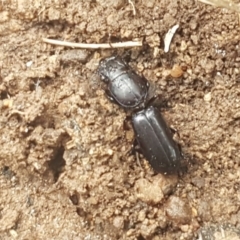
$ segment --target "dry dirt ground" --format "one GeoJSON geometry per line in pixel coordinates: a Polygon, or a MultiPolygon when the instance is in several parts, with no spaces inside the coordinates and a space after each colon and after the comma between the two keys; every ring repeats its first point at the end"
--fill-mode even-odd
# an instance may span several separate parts
{"type": "Polygon", "coordinates": [[[240,26],[238,14],[225,9],[219,9],[191,0],[174,1],[164,0],[132,1],[136,10],[135,16],[131,4],[125,0],[54,0],[20,0],[16,1],[4,0],[0,2],[0,199],[0,239],[126,239],[181,240],[204,239],[204,234],[198,237],[198,231],[209,226],[231,226],[237,240],[240,226],[240,91],[240,26]],[[160,97],[159,107],[169,125],[175,132],[175,138],[181,145],[188,171],[177,176],[165,176],[154,173],[140,154],[139,164],[135,156],[130,154],[134,137],[130,122],[125,117],[130,114],[107,100],[104,94],[104,87],[96,73],[100,58],[119,53],[137,71],[149,80],[160,97]],[[144,39],[144,46],[130,49],[90,50],[80,50],[47,44],[42,41],[43,37],[86,43],[100,43],[144,39]],[[163,50],[163,38],[174,24],[180,24],[167,54],[163,50]],[[183,71],[177,78],[174,65],[183,71]]]}

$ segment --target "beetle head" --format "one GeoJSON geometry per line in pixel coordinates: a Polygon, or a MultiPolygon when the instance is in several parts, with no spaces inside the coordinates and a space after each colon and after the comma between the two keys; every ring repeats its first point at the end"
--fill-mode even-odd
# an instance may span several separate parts
{"type": "Polygon", "coordinates": [[[102,59],[99,64],[99,66],[97,72],[103,82],[107,83],[111,80],[109,74],[108,59],[102,59]]]}
{"type": "Polygon", "coordinates": [[[112,81],[118,76],[126,69],[126,65],[123,61],[119,56],[112,56],[101,60],[99,64],[98,71],[98,73],[103,81],[106,83],[107,83],[110,81],[112,81]]]}

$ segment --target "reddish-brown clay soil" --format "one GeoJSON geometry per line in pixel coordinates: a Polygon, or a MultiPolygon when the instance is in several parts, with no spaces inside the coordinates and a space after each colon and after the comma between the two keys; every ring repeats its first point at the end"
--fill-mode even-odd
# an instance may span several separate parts
{"type": "Polygon", "coordinates": [[[93,1],[73,0],[38,1],[34,0],[2,0],[0,7],[0,239],[69,239],[98,240],[102,239],[171,240],[190,240],[203,238],[204,234],[199,237],[197,232],[212,225],[226,225],[235,230],[235,237],[239,240],[240,216],[240,36],[239,14],[225,9],[215,8],[193,0],[171,1],[164,0],[132,1],[136,11],[135,15],[130,1],[120,0],[97,0],[93,1]],[[167,122],[174,131],[174,137],[181,146],[187,171],[177,176],[167,176],[155,173],[140,154],[138,162],[131,152],[134,135],[128,117],[131,113],[108,101],[104,93],[104,87],[96,72],[100,58],[119,53],[140,74],[144,75],[150,82],[159,98],[159,107],[167,122]],[[125,49],[93,50],[77,49],[47,44],[42,41],[43,37],[81,43],[104,43],[144,39],[144,46],[125,49]],[[174,24],[179,24],[168,53],[164,52],[164,36],[174,24]]]}

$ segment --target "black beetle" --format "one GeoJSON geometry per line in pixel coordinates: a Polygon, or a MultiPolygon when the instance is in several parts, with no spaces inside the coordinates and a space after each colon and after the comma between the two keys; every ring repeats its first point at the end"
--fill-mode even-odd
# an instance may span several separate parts
{"type": "Polygon", "coordinates": [[[180,166],[181,154],[180,150],[174,140],[173,140],[171,132],[159,111],[154,106],[147,107],[152,99],[149,99],[149,84],[147,80],[136,73],[118,56],[114,56],[101,60],[99,65],[98,72],[102,79],[104,81],[108,84],[108,88],[106,92],[109,98],[125,109],[131,109],[135,112],[132,117],[132,122],[136,137],[138,143],[141,151],[152,167],[156,172],[163,173],[173,173],[178,171],[180,166]]]}
{"type": "Polygon", "coordinates": [[[181,154],[180,150],[178,146],[173,139],[171,132],[161,114],[156,107],[151,106],[147,108],[137,112],[132,116],[132,122],[134,130],[136,135],[136,139],[140,147],[140,149],[145,158],[147,159],[152,167],[156,172],[163,173],[173,173],[178,171],[180,166],[181,154]]]}
{"type": "Polygon", "coordinates": [[[101,76],[102,80],[108,84],[108,88],[106,92],[110,100],[115,102],[119,105],[125,108],[136,108],[145,103],[148,95],[149,85],[148,81],[143,77],[140,76],[122,60],[122,58],[118,56],[112,56],[101,60],[98,69],[98,74],[101,76]]]}

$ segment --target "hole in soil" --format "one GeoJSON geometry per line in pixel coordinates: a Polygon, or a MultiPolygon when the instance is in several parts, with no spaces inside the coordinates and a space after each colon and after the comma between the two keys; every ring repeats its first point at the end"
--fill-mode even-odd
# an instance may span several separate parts
{"type": "Polygon", "coordinates": [[[78,194],[74,193],[76,194],[74,194],[69,197],[71,201],[73,204],[74,205],[78,205],[79,201],[79,197],[78,194]]]}
{"type": "Polygon", "coordinates": [[[3,166],[1,170],[2,175],[4,175],[7,179],[11,179],[14,175],[15,177],[15,173],[8,167],[10,166],[3,166]]]}
{"type": "Polygon", "coordinates": [[[0,98],[2,100],[8,98],[7,91],[3,91],[2,93],[1,91],[0,98]]]}
{"type": "Polygon", "coordinates": [[[54,84],[54,80],[53,79],[49,77],[44,77],[46,78],[32,78],[30,82],[29,83],[29,87],[30,91],[36,91],[36,90],[39,86],[43,88],[47,87],[46,86],[54,84]]]}
{"type": "Polygon", "coordinates": [[[29,86],[30,91],[35,91],[37,86],[38,86],[37,83],[30,83],[29,86]]]}
{"type": "Polygon", "coordinates": [[[137,240],[145,240],[145,238],[141,235],[137,237],[137,240]]]}
{"type": "Polygon", "coordinates": [[[48,164],[50,169],[53,173],[54,177],[54,180],[56,183],[58,179],[60,174],[63,170],[63,166],[64,167],[66,163],[63,157],[64,152],[64,148],[62,145],[60,148],[56,149],[55,153],[53,157],[49,162],[48,164]]]}
{"type": "Polygon", "coordinates": [[[35,128],[40,125],[41,126],[45,128],[53,128],[54,130],[55,126],[54,124],[54,120],[53,116],[47,113],[46,112],[43,116],[39,116],[33,121],[29,123],[29,126],[33,128],[35,128]]]}
{"type": "Polygon", "coordinates": [[[130,223],[127,219],[125,222],[124,220],[124,230],[128,230],[132,227],[130,227],[130,223]]]}
{"type": "Polygon", "coordinates": [[[81,208],[79,206],[76,210],[77,214],[81,217],[86,217],[87,215],[87,213],[81,208]]]}

